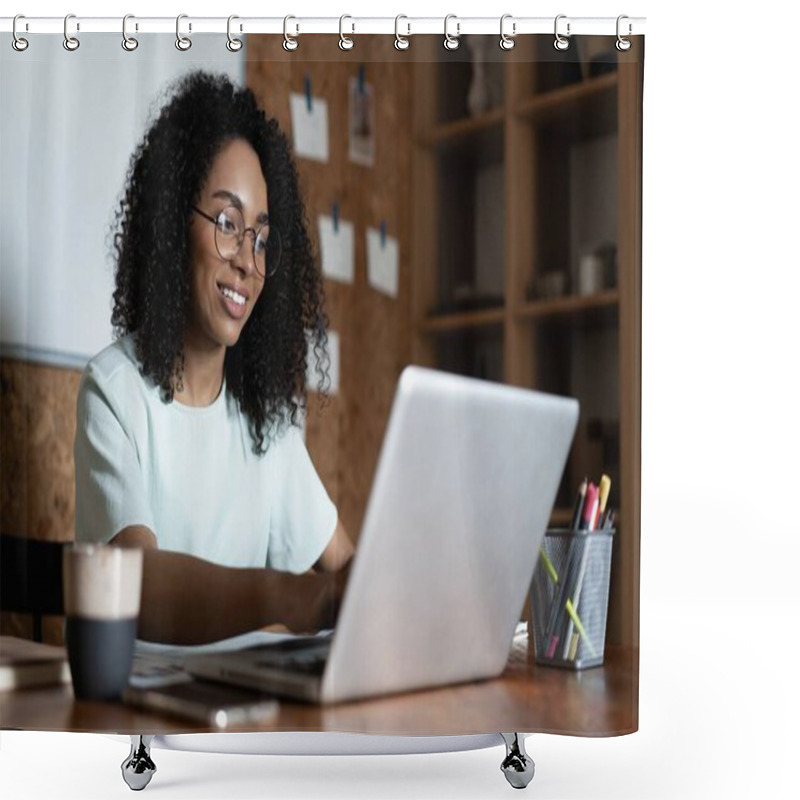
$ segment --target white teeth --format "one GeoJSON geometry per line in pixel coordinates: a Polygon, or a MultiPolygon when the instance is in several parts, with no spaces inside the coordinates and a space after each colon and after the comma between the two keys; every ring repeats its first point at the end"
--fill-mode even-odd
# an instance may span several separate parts
{"type": "Polygon", "coordinates": [[[242,295],[226,287],[221,287],[221,291],[223,295],[239,305],[245,305],[245,297],[242,295]]]}

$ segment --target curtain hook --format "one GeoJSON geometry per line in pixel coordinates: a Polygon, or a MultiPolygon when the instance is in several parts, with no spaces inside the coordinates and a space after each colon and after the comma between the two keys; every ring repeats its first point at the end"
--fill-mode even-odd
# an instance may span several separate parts
{"type": "MultiPolygon", "coordinates": [[[[410,42],[408,38],[400,36],[399,31],[399,19],[409,19],[406,15],[401,14],[396,17],[395,22],[395,35],[396,39],[394,45],[397,50],[407,50],[410,46],[410,42]]],[[[410,27],[410,23],[407,23],[408,31],[406,36],[411,36],[410,27]]]]}
{"type": "MultiPolygon", "coordinates": [[[[64,21],[64,38],[63,47],[70,52],[77,50],[80,45],[79,40],[75,37],[69,36],[68,29],[68,23],[70,18],[76,18],[76,14],[66,14],[64,21]]],[[[76,23],[77,27],[79,31],[79,24],[76,23]]]]}
{"type": "MultiPolygon", "coordinates": [[[[127,35],[127,21],[134,18],[133,14],[128,14],[123,17],[122,28],[122,42],[121,44],[122,48],[129,52],[136,50],[139,44],[137,39],[127,35]]],[[[138,23],[135,28],[138,30],[138,23]]]]}
{"type": "Polygon", "coordinates": [[[242,48],[243,44],[242,40],[232,36],[231,31],[231,21],[240,18],[236,15],[232,15],[228,17],[227,30],[227,36],[228,40],[225,45],[230,52],[237,52],[242,48]]]}
{"type": "MultiPolygon", "coordinates": [[[[629,19],[628,15],[620,15],[617,19],[617,25],[616,29],[617,33],[617,37],[616,48],[620,51],[626,51],[630,49],[632,45],[631,41],[629,39],[623,38],[620,32],[620,24],[623,19],[629,19]]],[[[629,22],[628,27],[628,35],[630,35],[632,31],[632,26],[629,22]]]]}
{"type": "MultiPolygon", "coordinates": [[[[298,39],[289,35],[288,30],[288,21],[296,19],[296,17],[288,14],[284,19],[284,39],[283,46],[286,51],[294,51],[299,47],[299,43],[298,39]]],[[[299,23],[296,27],[297,34],[299,32],[299,23]]]]}
{"type": "MultiPolygon", "coordinates": [[[[186,51],[192,46],[192,42],[190,38],[182,36],[180,30],[180,25],[181,19],[189,18],[187,14],[179,14],[176,19],[176,40],[175,44],[176,48],[182,51],[186,51]]],[[[191,24],[189,28],[191,32],[191,24]]]]}
{"type": "Polygon", "coordinates": [[[501,49],[507,51],[513,49],[515,45],[514,36],[516,36],[516,23],[512,21],[512,32],[511,37],[504,33],[504,23],[506,19],[514,17],[510,14],[505,14],[501,17],[500,24],[500,40],[499,45],[501,49]]]}
{"type": "MultiPolygon", "coordinates": [[[[13,37],[12,42],[12,46],[18,53],[26,50],[29,44],[28,40],[19,36],[17,32],[17,21],[20,19],[25,19],[25,15],[18,14],[13,18],[12,31],[13,37]]],[[[26,28],[27,30],[27,23],[26,28]]]]}
{"type": "Polygon", "coordinates": [[[570,41],[568,37],[571,35],[570,30],[570,22],[567,23],[567,37],[560,35],[558,29],[559,19],[566,19],[568,15],[560,14],[555,17],[554,31],[555,35],[554,48],[560,51],[564,51],[568,49],[570,45],[570,41]]]}
{"type": "MultiPolygon", "coordinates": [[[[354,43],[353,39],[344,36],[343,31],[343,21],[346,19],[352,19],[351,15],[345,14],[340,17],[339,30],[340,36],[339,47],[343,50],[350,50],[354,47],[354,43]]],[[[353,23],[351,32],[355,32],[355,24],[353,23]]]]}
{"type": "Polygon", "coordinates": [[[443,46],[448,50],[452,51],[457,49],[460,45],[460,41],[458,37],[460,36],[460,22],[457,21],[456,26],[456,36],[453,36],[448,33],[448,23],[450,19],[457,18],[457,14],[449,14],[445,17],[444,30],[444,39],[443,46]]]}

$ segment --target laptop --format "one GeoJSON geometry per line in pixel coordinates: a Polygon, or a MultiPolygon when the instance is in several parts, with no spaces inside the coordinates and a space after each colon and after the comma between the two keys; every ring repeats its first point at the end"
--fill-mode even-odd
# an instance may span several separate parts
{"type": "Polygon", "coordinates": [[[400,376],[350,574],[335,630],[327,635],[293,637],[280,642],[232,652],[203,654],[188,658],[184,667],[196,677],[242,686],[291,698],[325,704],[497,677],[505,667],[577,424],[578,401],[418,367],[407,367],[400,376]]]}

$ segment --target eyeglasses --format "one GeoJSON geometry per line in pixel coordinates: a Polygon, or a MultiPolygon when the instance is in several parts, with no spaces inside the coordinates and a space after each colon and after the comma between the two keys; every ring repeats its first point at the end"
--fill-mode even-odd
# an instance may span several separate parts
{"type": "Polygon", "coordinates": [[[220,257],[226,260],[231,260],[239,253],[246,234],[251,232],[253,239],[253,259],[257,273],[263,278],[272,277],[277,271],[281,261],[282,245],[278,228],[265,223],[256,229],[245,226],[243,215],[239,209],[234,206],[226,206],[214,217],[204,212],[196,206],[192,206],[193,210],[215,225],[215,244],[220,257]]]}

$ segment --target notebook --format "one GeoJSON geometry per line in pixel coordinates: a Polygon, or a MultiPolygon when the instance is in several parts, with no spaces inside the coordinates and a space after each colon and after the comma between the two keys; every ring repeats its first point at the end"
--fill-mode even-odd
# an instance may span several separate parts
{"type": "Polygon", "coordinates": [[[186,659],[186,669],[197,677],[230,683],[320,704],[325,704],[497,677],[504,669],[577,424],[579,404],[574,400],[417,367],[407,367],[400,376],[336,629],[331,635],[292,638],[273,644],[231,652],[199,655],[186,659]]]}

